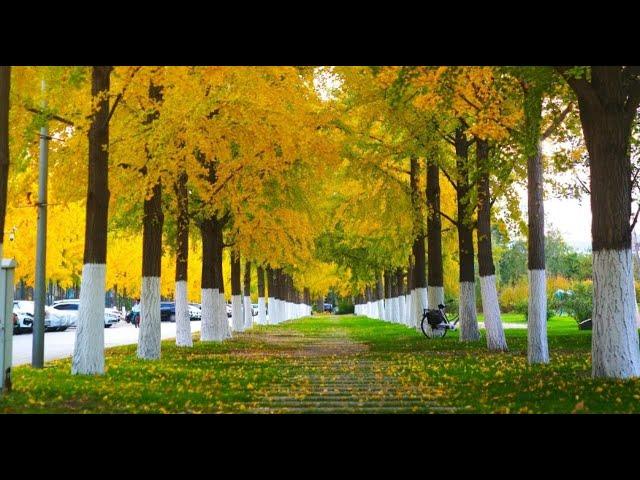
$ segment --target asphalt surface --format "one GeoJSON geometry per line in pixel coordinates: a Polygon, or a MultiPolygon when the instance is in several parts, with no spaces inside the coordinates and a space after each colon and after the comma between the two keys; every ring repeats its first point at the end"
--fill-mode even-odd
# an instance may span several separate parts
{"type": "MultiPolygon", "coordinates": [[[[71,328],[63,332],[45,332],[45,361],[73,356],[75,337],[75,328],[71,328]]],[[[137,344],[139,330],[132,325],[122,321],[109,328],[105,328],[105,348],[122,345],[137,344]]],[[[31,364],[31,358],[33,337],[31,333],[26,334],[13,334],[13,365],[31,364]]],[[[172,322],[161,322],[161,339],[176,338],[176,324],[172,322]]],[[[191,332],[196,332],[200,330],[200,321],[191,321],[191,332]]]]}

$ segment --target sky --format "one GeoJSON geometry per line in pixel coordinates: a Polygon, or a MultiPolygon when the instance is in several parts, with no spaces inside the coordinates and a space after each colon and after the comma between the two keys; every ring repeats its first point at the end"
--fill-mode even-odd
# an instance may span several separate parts
{"type": "MultiPolygon", "coordinates": [[[[549,231],[552,228],[559,231],[566,242],[575,249],[582,252],[586,252],[591,250],[591,213],[588,195],[580,199],[551,198],[547,195],[544,202],[545,216],[545,231],[549,231]]],[[[520,207],[523,213],[526,214],[527,208],[527,190],[523,188],[520,193],[520,207]]]]}

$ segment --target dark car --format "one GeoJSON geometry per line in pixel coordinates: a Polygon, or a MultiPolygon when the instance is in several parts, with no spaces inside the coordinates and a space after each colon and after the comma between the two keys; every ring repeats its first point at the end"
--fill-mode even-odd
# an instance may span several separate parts
{"type": "Polygon", "coordinates": [[[160,305],[161,321],[175,322],[175,302],[161,302],[160,305]]]}
{"type": "Polygon", "coordinates": [[[324,306],[324,312],[334,313],[333,312],[333,305],[329,303],[325,303],[324,306]]]}
{"type": "MultiPolygon", "coordinates": [[[[160,309],[161,321],[175,322],[175,302],[160,302],[160,309]]],[[[136,321],[140,314],[140,311],[130,311],[126,316],[125,320],[129,323],[136,321]]]]}

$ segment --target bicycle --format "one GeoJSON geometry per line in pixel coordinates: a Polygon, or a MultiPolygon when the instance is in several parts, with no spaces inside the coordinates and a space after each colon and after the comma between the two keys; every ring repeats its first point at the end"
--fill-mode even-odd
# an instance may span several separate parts
{"type": "Polygon", "coordinates": [[[455,330],[459,319],[457,314],[454,314],[450,320],[445,312],[445,305],[439,304],[437,310],[424,309],[421,324],[421,329],[424,335],[428,338],[443,338],[449,330],[455,330]]]}

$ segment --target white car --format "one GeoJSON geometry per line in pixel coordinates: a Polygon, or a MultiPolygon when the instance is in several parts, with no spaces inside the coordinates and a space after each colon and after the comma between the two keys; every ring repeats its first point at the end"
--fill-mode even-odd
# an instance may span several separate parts
{"type": "MultiPolygon", "coordinates": [[[[59,315],[65,317],[70,324],[69,326],[75,326],[77,319],[80,300],[78,299],[68,299],[66,300],[60,300],[53,303],[51,307],[54,312],[59,315]]],[[[121,317],[121,313],[110,308],[105,308],[104,319],[104,324],[105,328],[109,328],[120,321],[121,317]]]]}
{"type": "Polygon", "coordinates": [[[15,329],[16,333],[21,332],[28,331],[32,331],[33,325],[33,302],[25,301],[14,301],[13,306],[13,312],[17,318],[17,324],[15,329]],[[32,306],[29,309],[29,304],[32,306]]]}
{"type": "Polygon", "coordinates": [[[197,320],[201,320],[202,313],[201,312],[201,307],[199,304],[190,303],[188,306],[189,312],[189,316],[191,321],[197,320]]]}
{"type": "MultiPolygon", "coordinates": [[[[33,326],[34,312],[34,301],[20,300],[16,300],[14,303],[14,312],[18,318],[18,328],[21,330],[32,330],[33,326]]],[[[52,331],[65,331],[70,325],[69,321],[66,316],[57,312],[50,306],[45,306],[45,317],[44,321],[45,325],[45,330],[52,331]]]]}

